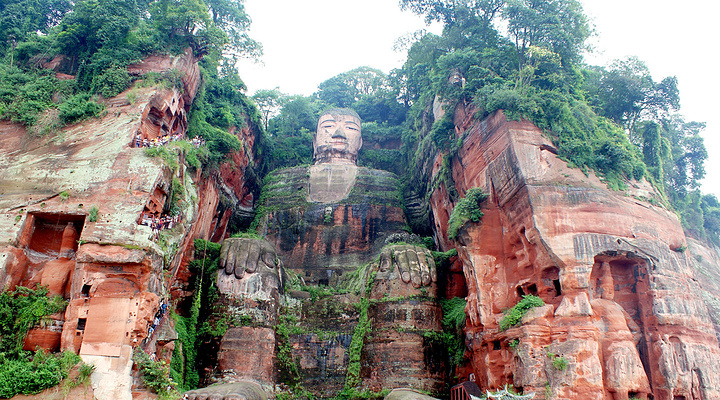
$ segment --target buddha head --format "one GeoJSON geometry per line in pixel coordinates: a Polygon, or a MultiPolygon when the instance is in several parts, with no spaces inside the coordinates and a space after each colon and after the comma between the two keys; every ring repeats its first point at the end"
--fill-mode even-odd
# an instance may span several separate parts
{"type": "Polygon", "coordinates": [[[360,118],[356,112],[349,109],[337,108],[324,111],[318,121],[316,133],[313,139],[314,159],[316,164],[356,164],[358,153],[362,145],[361,128],[361,122],[360,118]]]}

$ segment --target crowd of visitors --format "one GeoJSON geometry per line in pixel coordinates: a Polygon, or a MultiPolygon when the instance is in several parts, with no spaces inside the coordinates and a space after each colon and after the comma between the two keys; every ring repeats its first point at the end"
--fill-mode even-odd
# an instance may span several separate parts
{"type": "Polygon", "coordinates": [[[162,230],[171,229],[179,222],[181,221],[182,214],[177,215],[173,216],[166,215],[156,216],[149,214],[143,214],[139,223],[139,224],[151,227],[154,231],[158,231],[162,230]]]}
{"type": "Polygon", "coordinates": [[[183,139],[183,133],[178,133],[174,135],[165,135],[158,138],[149,139],[147,138],[143,138],[141,132],[137,131],[135,138],[135,147],[157,147],[162,146],[175,141],[183,139]]]}
{"type": "MultiPolygon", "coordinates": [[[[135,136],[134,141],[135,147],[157,147],[165,145],[171,142],[174,142],[183,139],[183,133],[178,133],[174,135],[164,135],[158,138],[149,139],[142,137],[142,133],[138,131],[135,136]]],[[[206,144],[204,138],[198,136],[194,136],[191,141],[192,145],[197,148],[206,144]]]]}
{"type": "Polygon", "coordinates": [[[155,216],[151,214],[143,214],[140,219],[139,224],[142,225],[148,226],[152,228],[152,240],[156,241],[159,239],[159,235],[160,231],[165,230],[172,229],[176,225],[182,220],[182,213],[175,216],[165,215],[155,216]]]}
{"type": "Polygon", "coordinates": [[[205,145],[205,139],[199,136],[196,136],[192,138],[191,142],[193,145],[193,146],[197,148],[205,145]]]}
{"type": "Polygon", "coordinates": [[[166,314],[168,309],[168,301],[164,299],[154,317],[151,325],[148,329],[147,339],[151,339],[154,332],[157,327],[161,322],[163,318],[166,314]]]}

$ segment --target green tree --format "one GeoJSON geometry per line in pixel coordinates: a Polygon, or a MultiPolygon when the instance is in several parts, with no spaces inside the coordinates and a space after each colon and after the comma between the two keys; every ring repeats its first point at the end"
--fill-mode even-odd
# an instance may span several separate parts
{"type": "Polygon", "coordinates": [[[262,116],[263,126],[267,132],[269,121],[270,119],[278,114],[286,100],[287,96],[280,91],[278,87],[270,90],[267,89],[259,90],[251,97],[257,106],[262,116]]]}
{"type": "Polygon", "coordinates": [[[714,195],[707,194],[701,197],[701,207],[704,219],[703,224],[705,231],[709,238],[715,245],[720,246],[720,203],[714,195]]]}
{"type": "Polygon", "coordinates": [[[388,78],[382,71],[368,67],[361,67],[339,74],[319,84],[318,87],[317,97],[322,101],[334,106],[341,107],[349,107],[364,96],[377,94],[381,91],[390,89],[388,78]]]}
{"type": "Polygon", "coordinates": [[[672,198],[681,198],[701,185],[699,181],[705,177],[704,163],[708,155],[704,144],[704,140],[700,134],[705,128],[705,124],[698,122],[685,122],[680,115],[674,115],[662,121],[663,135],[670,145],[670,156],[665,158],[666,184],[672,198]]]}
{"type": "Polygon", "coordinates": [[[201,56],[209,52],[208,46],[222,47],[226,43],[227,37],[214,38],[219,42],[211,43],[206,43],[196,40],[196,36],[205,37],[208,31],[215,28],[209,15],[207,6],[200,0],[157,0],[152,3],[149,10],[156,30],[160,33],[159,37],[167,40],[169,45],[176,45],[182,47],[191,46],[197,56],[201,56]]]}
{"type": "Polygon", "coordinates": [[[49,29],[57,25],[64,16],[72,7],[72,3],[68,0],[5,0],[0,3],[0,50],[6,51],[13,48],[19,43],[34,35],[38,31],[47,33],[49,29]]]}
{"type": "Polygon", "coordinates": [[[528,50],[533,46],[548,49],[559,55],[563,65],[570,65],[579,63],[582,59],[582,52],[587,49],[585,42],[592,32],[591,28],[583,12],[581,4],[575,0],[508,0],[507,4],[503,11],[503,15],[506,20],[509,37],[515,45],[518,56],[520,68],[525,64],[528,50]]]}
{"type": "Polygon", "coordinates": [[[668,77],[659,82],[654,81],[646,65],[634,56],[623,60],[617,60],[613,62],[608,70],[598,69],[601,76],[590,85],[586,86],[592,97],[596,99],[594,104],[601,114],[611,119],[633,133],[638,122],[652,119],[658,121],[673,111],[679,110],[679,92],[677,88],[677,81],[675,77],[668,77]]]}
{"type": "Polygon", "coordinates": [[[454,48],[472,47],[478,49],[494,45],[497,41],[498,34],[493,26],[493,22],[505,5],[506,0],[454,0],[450,1],[444,0],[401,0],[400,5],[402,9],[411,11],[419,15],[424,16],[427,23],[435,21],[443,23],[444,27],[443,35],[454,48]]]}
{"type": "Polygon", "coordinates": [[[259,58],[262,54],[262,46],[256,41],[250,38],[247,33],[250,26],[251,20],[245,11],[243,0],[205,0],[210,16],[214,25],[220,29],[227,35],[228,41],[228,48],[225,49],[225,54],[235,61],[240,58],[244,57],[251,58],[259,58]]]}
{"type": "Polygon", "coordinates": [[[662,135],[663,131],[662,126],[653,121],[647,121],[638,126],[637,130],[642,140],[642,148],[644,161],[651,175],[654,179],[656,184],[663,188],[665,184],[665,176],[664,165],[671,155],[670,142],[662,135]]]}
{"type": "Polygon", "coordinates": [[[94,54],[105,45],[115,48],[123,46],[126,42],[129,32],[136,27],[140,19],[140,10],[135,0],[81,0],[74,5],[73,12],[68,14],[62,21],[56,40],[59,52],[66,55],[87,59],[94,54]]]}

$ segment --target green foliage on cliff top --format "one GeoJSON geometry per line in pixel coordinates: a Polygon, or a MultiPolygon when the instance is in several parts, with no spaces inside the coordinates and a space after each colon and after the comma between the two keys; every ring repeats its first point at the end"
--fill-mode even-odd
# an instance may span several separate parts
{"type": "MultiPolygon", "coordinates": [[[[103,108],[93,95],[110,98],[127,89],[135,77],[128,75],[127,66],[151,54],[180,54],[188,47],[204,66],[204,90],[211,92],[207,99],[200,98],[210,105],[191,127],[207,140],[210,156],[204,161],[213,165],[230,150],[240,149],[236,138],[228,138],[199,122],[227,130],[231,125],[240,128],[246,125],[240,116],[246,115],[254,122],[259,122],[254,107],[240,91],[245,89],[233,67],[239,57],[258,57],[261,53],[261,46],[246,35],[251,20],[246,14],[242,0],[154,0],[150,1],[122,0],[87,0],[72,2],[61,0],[44,0],[40,3],[24,0],[14,0],[0,7],[0,52],[4,55],[0,63],[0,118],[22,123],[38,134],[46,134],[78,120],[99,115],[103,108]],[[73,75],[75,79],[57,80],[54,71],[42,69],[43,65],[56,57],[60,62],[58,72],[73,75]]],[[[173,81],[176,88],[182,90],[183,86],[179,76],[169,71],[162,74],[163,78],[173,81]]]]}

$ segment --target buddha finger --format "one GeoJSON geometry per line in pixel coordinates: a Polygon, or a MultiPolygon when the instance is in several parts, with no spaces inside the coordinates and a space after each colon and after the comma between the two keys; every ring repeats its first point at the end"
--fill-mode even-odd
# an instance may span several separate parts
{"type": "Polygon", "coordinates": [[[425,252],[427,257],[430,276],[431,281],[433,282],[437,282],[437,268],[433,257],[429,250],[425,252]]]}
{"type": "Polygon", "coordinates": [[[420,266],[420,270],[422,281],[422,286],[427,286],[431,284],[430,269],[429,262],[429,258],[426,252],[422,251],[417,254],[420,266]]]}
{"type": "Polygon", "coordinates": [[[234,271],[236,278],[241,279],[244,277],[246,271],[245,271],[249,258],[249,254],[251,243],[249,240],[241,239],[242,241],[237,252],[234,271]]]}
{"type": "Polygon", "coordinates": [[[274,253],[266,251],[264,248],[261,256],[262,260],[262,261],[268,268],[273,269],[277,266],[278,263],[276,255],[274,253]]]}
{"type": "Polygon", "coordinates": [[[229,275],[233,273],[235,260],[237,249],[237,242],[235,241],[226,240],[222,245],[221,252],[220,267],[224,269],[226,274],[229,275]]]}
{"type": "Polygon", "coordinates": [[[260,253],[261,248],[260,247],[260,243],[254,240],[252,240],[249,245],[248,256],[247,260],[246,267],[247,272],[253,273],[257,270],[258,264],[261,260],[260,253]]]}
{"type": "Polygon", "coordinates": [[[413,287],[418,288],[422,285],[422,274],[421,265],[417,251],[415,248],[410,247],[405,250],[411,277],[411,280],[413,287]]]}
{"type": "Polygon", "coordinates": [[[408,262],[406,250],[402,249],[400,250],[396,250],[394,253],[396,261],[395,263],[398,267],[400,276],[403,282],[408,284],[411,280],[411,274],[409,268],[410,267],[408,262]]]}
{"type": "Polygon", "coordinates": [[[386,250],[383,250],[380,257],[379,272],[384,273],[386,273],[390,271],[392,266],[393,261],[393,258],[388,249],[384,249],[386,250]]]}

